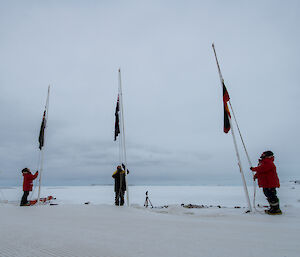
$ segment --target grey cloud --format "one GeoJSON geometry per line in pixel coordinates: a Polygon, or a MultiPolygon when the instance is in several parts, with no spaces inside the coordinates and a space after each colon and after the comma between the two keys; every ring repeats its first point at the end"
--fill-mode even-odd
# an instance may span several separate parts
{"type": "MultiPolygon", "coordinates": [[[[205,3],[200,1],[150,1],[102,2],[104,1],[56,1],[46,2],[26,1],[0,2],[0,30],[1,34],[0,51],[0,121],[0,184],[20,184],[20,171],[25,165],[35,169],[39,155],[37,138],[46,97],[47,85],[51,84],[50,106],[45,148],[45,183],[52,184],[111,183],[111,173],[118,162],[118,143],[113,142],[114,111],[117,94],[117,70],[121,66],[123,87],[128,167],[133,171],[130,178],[134,184],[157,183],[227,183],[240,180],[231,136],[223,133],[222,93],[211,45],[214,40],[227,88],[253,164],[263,150],[271,149],[275,152],[279,175],[282,180],[297,177],[298,171],[297,159],[299,142],[298,129],[300,122],[297,111],[300,106],[298,99],[300,91],[298,84],[299,54],[299,1],[256,1],[239,3],[235,1],[214,1],[205,3]]],[[[249,166],[239,143],[245,172],[249,166]]],[[[247,181],[251,183],[251,178],[247,174],[247,181]]]]}

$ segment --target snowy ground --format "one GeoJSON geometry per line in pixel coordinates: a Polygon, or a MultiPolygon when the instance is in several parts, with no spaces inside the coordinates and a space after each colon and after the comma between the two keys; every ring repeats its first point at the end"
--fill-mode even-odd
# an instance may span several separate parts
{"type": "MultiPolygon", "coordinates": [[[[284,214],[280,216],[270,216],[257,212],[245,215],[245,200],[243,189],[239,187],[131,187],[130,192],[131,207],[116,207],[112,205],[114,195],[112,186],[70,187],[46,187],[42,190],[43,195],[52,195],[56,197],[57,206],[44,206],[22,207],[18,206],[22,193],[21,188],[2,188],[0,195],[0,257],[21,256],[65,256],[134,257],[155,256],[190,257],[202,256],[206,257],[215,256],[246,257],[250,256],[277,257],[285,257],[300,256],[300,185],[294,185],[290,183],[282,186],[279,190],[279,196],[284,214]],[[149,190],[149,196],[154,206],[158,207],[168,205],[168,208],[144,209],[145,190],[149,190]],[[214,206],[209,208],[193,209],[187,209],[180,206],[181,203],[214,206]],[[84,205],[88,200],[90,205],[84,205]],[[243,208],[234,208],[236,205],[243,208]]],[[[256,202],[262,205],[267,204],[259,188],[256,202]]]]}

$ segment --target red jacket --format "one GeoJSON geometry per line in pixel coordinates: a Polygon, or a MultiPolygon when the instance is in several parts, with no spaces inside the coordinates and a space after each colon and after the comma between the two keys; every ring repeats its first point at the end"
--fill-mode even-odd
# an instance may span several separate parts
{"type": "Polygon", "coordinates": [[[32,191],[33,184],[33,180],[37,178],[38,174],[38,170],[33,176],[33,174],[29,172],[23,173],[24,180],[23,181],[23,191],[32,191]]]}
{"type": "Polygon", "coordinates": [[[272,158],[265,158],[260,162],[259,166],[255,167],[252,168],[252,171],[256,171],[255,177],[258,179],[258,183],[259,187],[266,188],[279,188],[280,186],[279,179],[277,175],[275,163],[274,165],[274,157],[270,157],[272,158]]]}

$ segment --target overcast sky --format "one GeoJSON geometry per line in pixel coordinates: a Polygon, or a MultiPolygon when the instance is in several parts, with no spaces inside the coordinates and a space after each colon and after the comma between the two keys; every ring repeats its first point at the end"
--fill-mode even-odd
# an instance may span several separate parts
{"type": "MultiPolygon", "coordinates": [[[[47,185],[83,185],[112,183],[111,175],[118,162],[118,143],[113,141],[114,127],[114,115],[118,86],[118,68],[121,67],[122,74],[128,166],[130,170],[129,184],[193,184],[242,184],[231,135],[223,133],[222,91],[211,44],[215,44],[224,79],[252,162],[256,165],[261,152],[271,149],[275,154],[275,160],[281,182],[299,178],[299,100],[300,90],[299,80],[300,56],[299,17],[300,1],[82,1],[0,1],[0,185],[22,185],[21,168],[28,167],[36,171],[39,157],[38,137],[47,91],[47,85],[51,85],[49,116],[45,147],[45,167],[42,182],[47,185]]],[[[247,183],[252,185],[248,163],[240,146],[247,183]]]]}

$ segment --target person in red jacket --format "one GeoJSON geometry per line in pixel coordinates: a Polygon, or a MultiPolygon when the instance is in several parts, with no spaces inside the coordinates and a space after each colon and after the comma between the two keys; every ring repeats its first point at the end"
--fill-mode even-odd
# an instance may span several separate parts
{"type": "Polygon", "coordinates": [[[28,201],[27,198],[29,194],[30,191],[32,191],[33,184],[33,180],[35,180],[36,179],[38,175],[38,171],[33,175],[30,170],[31,169],[25,168],[22,170],[23,178],[24,176],[23,183],[23,189],[24,193],[21,200],[20,206],[24,206],[28,205],[28,201]]]}
{"type": "Polygon", "coordinates": [[[276,194],[277,194],[276,189],[280,187],[279,179],[276,171],[276,167],[274,163],[274,155],[272,151],[264,151],[259,159],[259,163],[257,167],[251,167],[250,169],[254,172],[256,172],[254,176],[254,180],[257,179],[258,181],[258,185],[263,188],[264,195],[266,196],[268,201],[270,205],[270,209],[265,211],[267,214],[274,215],[282,214],[282,213],[279,206],[279,200],[276,194]]]}

